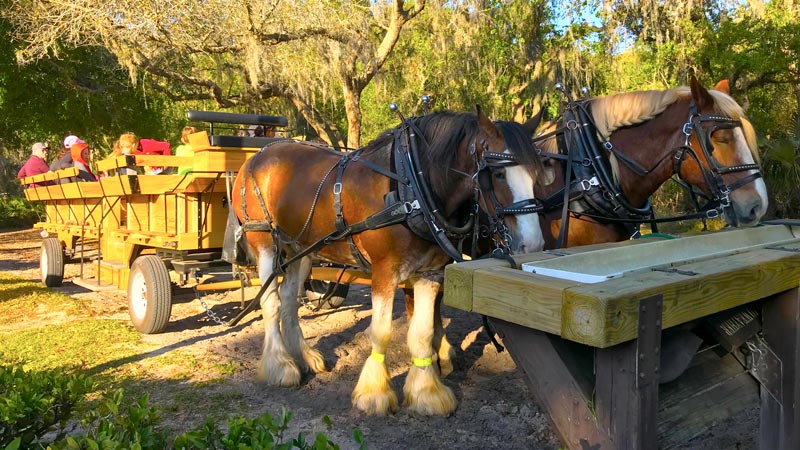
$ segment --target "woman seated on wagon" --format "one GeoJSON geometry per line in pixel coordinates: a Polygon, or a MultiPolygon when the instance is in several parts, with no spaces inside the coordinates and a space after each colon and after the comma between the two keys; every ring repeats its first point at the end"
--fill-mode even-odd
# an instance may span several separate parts
{"type": "MultiPolygon", "coordinates": [[[[127,132],[120,135],[119,139],[113,145],[111,157],[115,157],[133,154],[138,145],[139,140],[133,132],[127,132]]],[[[137,171],[135,165],[128,165],[116,169],[116,175],[136,175],[137,171]]]]}
{"type": "Polygon", "coordinates": [[[97,177],[91,172],[90,165],[87,161],[89,159],[90,149],[88,145],[82,142],[74,144],[70,147],[70,152],[73,162],[73,166],[78,169],[78,180],[83,181],[97,181],[97,177]]]}

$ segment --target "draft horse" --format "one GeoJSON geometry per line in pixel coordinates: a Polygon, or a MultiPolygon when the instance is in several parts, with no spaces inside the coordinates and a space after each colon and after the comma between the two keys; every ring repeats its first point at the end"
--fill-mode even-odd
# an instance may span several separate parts
{"type": "Polygon", "coordinates": [[[311,271],[311,255],[328,261],[358,267],[372,274],[372,317],[369,331],[372,347],[351,397],[355,407],[369,414],[383,415],[397,411],[398,404],[384,360],[392,333],[392,306],[398,283],[412,286],[416,304],[406,339],[413,360],[404,387],[404,405],[417,413],[447,415],[455,409],[456,401],[452,391],[442,383],[435,360],[450,357],[440,321],[434,321],[437,294],[441,287],[444,265],[461,256],[457,241],[478,238],[492,239],[510,252],[538,251],[544,246],[537,214],[512,215],[514,203],[530,199],[541,163],[535,155],[530,137],[539,122],[523,125],[510,122],[492,122],[479,110],[477,114],[440,112],[406,120],[400,126],[384,133],[367,146],[346,154],[306,142],[284,141],[270,144],[250,159],[238,173],[232,191],[232,204],[245,232],[247,245],[255,258],[261,280],[268,284],[261,301],[265,330],[264,348],[258,368],[259,378],[274,386],[298,386],[303,370],[325,371],[323,356],[305,342],[298,320],[298,290],[311,271]],[[476,233],[476,224],[484,220],[492,226],[488,233],[476,233]],[[285,269],[282,284],[270,279],[274,272],[285,269]]]}
{"type": "Polygon", "coordinates": [[[561,119],[542,128],[535,140],[554,168],[556,183],[536,189],[536,198],[544,202],[543,231],[547,248],[627,240],[638,228],[638,224],[653,217],[649,197],[674,174],[686,184],[699,190],[706,201],[700,212],[684,218],[715,217],[721,215],[731,226],[752,226],[758,223],[768,207],[767,191],[757,162],[759,158],[754,131],[742,108],[730,97],[726,82],[718,84],[716,89],[707,90],[692,75],[689,87],[624,93],[569,102],[561,119]]]}

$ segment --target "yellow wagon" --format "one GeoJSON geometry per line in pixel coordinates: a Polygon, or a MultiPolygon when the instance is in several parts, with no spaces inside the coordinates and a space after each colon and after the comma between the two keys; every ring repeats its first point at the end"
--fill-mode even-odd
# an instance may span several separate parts
{"type": "MultiPolygon", "coordinates": [[[[130,316],[135,328],[144,333],[158,333],[166,328],[171,313],[173,280],[182,286],[208,268],[228,264],[221,259],[223,243],[229,213],[227,187],[246,160],[275,138],[223,135],[215,134],[215,124],[286,126],[287,120],[281,117],[196,111],[189,111],[188,118],[193,121],[209,122],[209,129],[188,136],[194,156],[126,155],[105,159],[96,164],[97,172],[106,175],[94,182],[70,182],[78,173],[74,168],[32,176],[21,180],[24,185],[38,185],[24,189],[27,200],[45,203],[45,220],[34,226],[42,230],[43,239],[40,263],[42,281],[48,286],[59,286],[63,279],[65,262],[72,260],[81,263],[80,276],[72,281],[91,290],[118,289],[127,290],[130,316]],[[144,175],[144,167],[164,167],[171,174],[144,175]],[[137,168],[137,175],[116,175],[121,168],[137,168]],[[176,167],[192,167],[186,175],[177,175],[176,167]],[[93,266],[93,275],[86,269],[88,264],[93,266]]],[[[317,279],[310,287],[323,292],[331,286],[317,279]]],[[[335,298],[340,302],[346,295],[346,286],[339,286],[335,298]]]]}

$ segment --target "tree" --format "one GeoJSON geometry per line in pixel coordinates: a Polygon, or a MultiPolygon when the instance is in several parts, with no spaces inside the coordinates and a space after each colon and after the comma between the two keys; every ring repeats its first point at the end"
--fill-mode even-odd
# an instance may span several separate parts
{"type": "Polygon", "coordinates": [[[172,100],[213,100],[219,108],[253,108],[265,99],[278,97],[290,102],[322,137],[333,143],[343,143],[336,124],[320,112],[326,103],[343,103],[348,129],[347,145],[352,147],[360,145],[361,124],[360,95],[380,70],[397,42],[404,25],[423,10],[426,0],[416,0],[408,8],[404,0],[372,2],[286,0],[277,2],[258,0],[217,0],[206,2],[191,0],[173,0],[169,2],[141,2],[137,0],[13,0],[5,14],[17,27],[17,39],[26,44],[18,54],[20,61],[32,61],[48,55],[58,56],[60,42],[71,46],[100,45],[111,51],[130,72],[132,80],[138,80],[137,73],[144,72],[151,75],[155,86],[172,100]]]}

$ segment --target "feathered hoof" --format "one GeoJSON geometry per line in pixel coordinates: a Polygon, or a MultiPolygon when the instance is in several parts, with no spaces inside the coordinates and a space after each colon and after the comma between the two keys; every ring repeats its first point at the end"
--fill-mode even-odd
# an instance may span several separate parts
{"type": "Polygon", "coordinates": [[[311,372],[316,373],[326,372],[327,370],[324,358],[321,352],[316,349],[312,348],[307,348],[303,355],[303,359],[307,367],[311,372]]]}
{"type": "Polygon", "coordinates": [[[399,406],[397,395],[391,389],[387,391],[364,392],[360,393],[354,391],[352,395],[352,402],[354,407],[368,415],[385,416],[393,414],[398,410],[399,406]]]}
{"type": "Polygon", "coordinates": [[[451,414],[455,409],[457,404],[455,396],[450,388],[443,384],[432,366],[424,367],[411,366],[404,388],[404,406],[414,413],[425,415],[435,415],[446,416],[451,414]]]}
{"type": "Polygon", "coordinates": [[[455,349],[448,344],[446,347],[444,345],[440,348],[437,361],[436,362],[438,366],[440,373],[442,377],[446,377],[454,371],[456,354],[455,349]]]}
{"type": "Polygon", "coordinates": [[[399,405],[398,399],[396,394],[391,388],[389,383],[390,379],[385,364],[370,357],[366,360],[361,372],[358,382],[352,394],[352,403],[359,410],[370,415],[379,415],[383,416],[395,413],[398,409],[399,405]]]}
{"type": "Polygon", "coordinates": [[[301,372],[294,360],[285,358],[271,358],[261,361],[258,367],[257,374],[258,380],[272,386],[289,387],[295,387],[300,385],[301,377],[301,372]]]}

